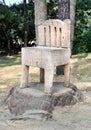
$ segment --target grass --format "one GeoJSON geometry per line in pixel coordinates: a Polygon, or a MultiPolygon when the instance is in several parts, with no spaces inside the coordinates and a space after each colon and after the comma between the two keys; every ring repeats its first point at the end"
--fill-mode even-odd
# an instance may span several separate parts
{"type": "Polygon", "coordinates": [[[74,82],[77,86],[81,88],[81,87],[86,86],[84,87],[89,86],[90,88],[91,84],[91,53],[85,53],[81,54],[72,56],[72,59],[73,63],[71,64],[72,68],[72,73],[71,73],[74,78],[73,77],[72,82],[74,82]]]}
{"type": "Polygon", "coordinates": [[[1,69],[8,66],[19,65],[21,61],[20,62],[21,56],[19,55],[16,55],[12,56],[0,56],[0,69],[1,69]]]}
{"type": "MultiPolygon", "coordinates": [[[[9,88],[16,85],[17,84],[19,84],[21,79],[21,55],[19,54],[20,55],[8,56],[0,56],[0,91],[3,87],[3,89],[9,88]]],[[[80,88],[84,87],[91,86],[91,53],[83,53],[85,54],[74,55],[72,56],[71,61],[71,82],[76,85],[80,88]]],[[[29,81],[39,81],[39,69],[35,67],[34,69],[34,67],[30,67],[30,72],[29,81]]],[[[55,74],[54,81],[58,81],[63,80],[63,76],[56,76],[55,74]]]]}

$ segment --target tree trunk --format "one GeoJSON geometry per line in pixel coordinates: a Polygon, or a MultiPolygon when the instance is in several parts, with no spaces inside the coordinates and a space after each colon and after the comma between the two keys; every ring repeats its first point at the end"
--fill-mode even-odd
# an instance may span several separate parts
{"type": "Polygon", "coordinates": [[[71,52],[72,50],[72,45],[73,47],[72,43],[73,45],[74,34],[74,30],[75,16],[75,10],[76,4],[76,0],[59,0],[58,7],[58,13],[59,19],[63,20],[68,19],[72,20],[71,21],[71,52]]]}
{"type": "Polygon", "coordinates": [[[71,27],[71,54],[72,52],[73,45],[74,35],[74,31],[75,17],[75,12],[76,4],[76,0],[70,0],[70,13],[71,27]]]}
{"type": "MultiPolygon", "coordinates": [[[[75,16],[75,12],[76,0],[59,0],[58,5],[58,15],[59,19],[63,20],[62,21],[66,19],[70,19],[71,21],[71,33],[70,37],[71,41],[71,53],[72,51],[73,42],[74,36],[74,30],[75,16]]],[[[63,66],[58,66],[56,72],[58,75],[61,74],[63,74],[63,66]]]]}
{"type": "Polygon", "coordinates": [[[3,0],[4,5],[6,5],[5,0],[3,0]]]}
{"type": "Polygon", "coordinates": [[[10,39],[8,39],[8,53],[10,57],[11,55],[11,48],[10,39]]]}
{"type": "Polygon", "coordinates": [[[70,19],[70,0],[59,0],[58,5],[58,13],[59,19],[63,20],[62,21],[66,19],[70,19]]]}
{"type": "Polygon", "coordinates": [[[27,4],[26,6],[26,0],[23,0],[24,6],[24,46],[27,46],[27,39],[28,35],[27,28],[27,6],[26,8],[27,4]]]}
{"type": "Polygon", "coordinates": [[[6,40],[7,38],[7,44],[8,42],[7,47],[8,51],[8,55],[11,56],[11,48],[10,39],[7,32],[6,32],[4,28],[2,28],[5,35],[6,40]]]}
{"type": "Polygon", "coordinates": [[[38,26],[42,23],[47,19],[47,7],[46,0],[35,0],[35,4],[34,2],[35,8],[35,25],[36,35],[37,45],[38,43],[38,26]]]}

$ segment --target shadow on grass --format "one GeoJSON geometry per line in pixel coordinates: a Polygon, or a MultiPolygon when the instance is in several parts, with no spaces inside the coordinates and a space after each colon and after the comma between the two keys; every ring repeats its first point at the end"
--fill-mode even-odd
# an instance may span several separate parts
{"type": "Polygon", "coordinates": [[[0,56],[0,69],[5,67],[8,66],[18,65],[21,64],[21,55],[16,55],[12,56],[0,56]]]}

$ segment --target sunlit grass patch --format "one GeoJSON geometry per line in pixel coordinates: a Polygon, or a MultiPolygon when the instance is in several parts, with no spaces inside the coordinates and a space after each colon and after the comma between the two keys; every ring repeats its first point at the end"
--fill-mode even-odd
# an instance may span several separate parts
{"type": "Polygon", "coordinates": [[[12,56],[0,56],[0,69],[8,66],[18,65],[21,64],[21,56],[19,55],[16,55],[12,56]]]}
{"type": "Polygon", "coordinates": [[[82,54],[72,56],[72,60],[71,69],[72,67],[71,72],[72,78],[71,78],[73,83],[74,83],[78,86],[84,86],[84,83],[86,87],[87,85],[91,86],[91,53],[84,53],[82,54]]]}
{"type": "Polygon", "coordinates": [[[20,81],[21,76],[20,75],[16,75],[11,78],[7,77],[7,79],[0,80],[0,87],[1,89],[3,85],[4,87],[3,88],[7,87],[5,88],[10,87],[12,87],[12,85],[15,85],[19,83],[20,81]]]}

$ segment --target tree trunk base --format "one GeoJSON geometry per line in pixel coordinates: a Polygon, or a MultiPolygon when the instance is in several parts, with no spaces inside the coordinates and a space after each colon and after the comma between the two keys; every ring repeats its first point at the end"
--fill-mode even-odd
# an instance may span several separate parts
{"type": "Polygon", "coordinates": [[[44,93],[44,85],[41,83],[30,83],[28,88],[20,89],[19,86],[13,87],[10,91],[7,100],[8,107],[10,111],[14,116],[12,119],[36,118],[40,119],[44,117],[48,118],[52,117],[52,112],[55,106],[62,106],[69,105],[73,105],[78,102],[83,100],[83,96],[81,92],[73,85],[71,83],[70,88],[65,88],[62,83],[54,83],[53,90],[53,91],[52,95],[48,95],[44,93]]]}

